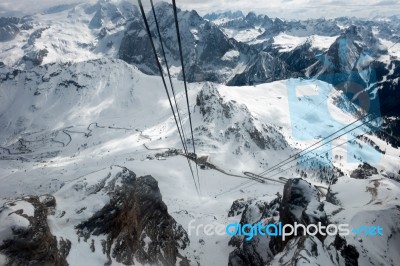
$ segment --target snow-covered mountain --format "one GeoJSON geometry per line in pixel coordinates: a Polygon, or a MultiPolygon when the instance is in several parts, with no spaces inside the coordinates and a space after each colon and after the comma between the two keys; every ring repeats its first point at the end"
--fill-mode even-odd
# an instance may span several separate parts
{"type": "MultiPolygon", "coordinates": [[[[386,106],[380,111],[384,118],[384,126],[392,136],[400,134],[398,120],[399,112],[390,110],[396,106],[399,95],[399,65],[400,33],[398,29],[399,21],[397,17],[382,19],[365,20],[353,18],[321,19],[302,21],[285,21],[251,13],[246,16],[240,15],[233,17],[229,14],[220,14],[208,15],[204,16],[217,24],[226,35],[250,45],[262,56],[264,52],[276,60],[274,66],[279,66],[279,72],[288,77],[298,76],[296,77],[316,78],[330,83],[337,87],[347,87],[341,83],[352,84],[356,83],[367,90],[372,101],[379,101],[375,105],[386,106]]],[[[244,81],[246,85],[253,82],[268,81],[262,76],[257,75],[257,79],[245,79],[235,80],[227,83],[234,85],[242,85],[240,81],[244,81]]],[[[380,135],[397,148],[400,144],[397,138],[380,135]]],[[[263,64],[257,65],[256,69],[261,69],[263,64]]],[[[253,78],[252,74],[247,76],[253,78]]]]}
{"type": "MultiPolygon", "coordinates": [[[[12,24],[21,31],[16,36],[13,32],[13,40],[4,43],[4,48],[0,58],[0,62],[23,69],[28,69],[32,66],[54,62],[79,61],[99,58],[103,56],[122,59],[127,62],[137,65],[144,72],[150,74],[159,74],[150,48],[149,43],[141,17],[136,7],[126,2],[119,2],[115,4],[108,1],[101,1],[95,5],[81,4],[69,8],[63,7],[25,18],[29,26],[25,31],[25,24],[12,24]]],[[[247,45],[230,38],[216,25],[205,20],[195,11],[179,11],[178,15],[181,27],[181,34],[184,39],[183,53],[186,58],[185,62],[189,81],[209,81],[221,83],[229,83],[233,85],[244,85],[257,82],[278,80],[291,75],[285,73],[285,69],[280,61],[266,53],[259,57],[259,52],[247,45]]],[[[159,22],[172,72],[177,77],[181,72],[178,58],[177,41],[173,18],[172,6],[165,3],[157,3],[156,12],[159,22]]],[[[155,23],[151,12],[147,14],[154,37],[156,36],[155,23]]]]}
{"type": "MultiPolygon", "coordinates": [[[[184,49],[184,59],[189,81],[188,95],[199,168],[199,180],[193,180],[182,148],[173,117],[137,6],[125,1],[100,1],[95,4],[77,4],[57,6],[29,17],[0,19],[0,231],[0,265],[284,265],[310,264],[333,265],[395,265],[399,261],[400,229],[397,221],[400,217],[399,121],[398,102],[399,55],[395,44],[398,37],[399,18],[376,18],[368,21],[346,18],[327,20],[287,21],[253,13],[231,12],[201,16],[195,11],[179,10],[178,15],[184,49]],[[212,225],[272,223],[331,224],[347,223],[352,227],[379,225],[385,229],[383,237],[352,234],[346,236],[298,236],[285,240],[278,237],[258,236],[249,241],[242,236],[212,235],[189,227],[192,220],[193,225],[212,225]],[[366,89],[371,105],[379,99],[383,132],[356,121],[359,128],[304,156],[294,156],[298,152],[355,120],[365,111],[358,100],[337,84],[356,81],[366,89]],[[261,177],[249,173],[258,174],[289,158],[296,159],[261,177]],[[197,196],[196,181],[201,194],[197,196]]],[[[170,66],[188,146],[191,151],[189,118],[179,60],[171,5],[157,2],[156,9],[170,66]]],[[[150,27],[156,37],[154,19],[149,11],[150,27]]]]}
{"type": "MultiPolygon", "coordinates": [[[[147,76],[122,61],[101,59],[72,64],[51,64],[33,68],[28,71],[15,71],[2,68],[4,78],[1,86],[2,112],[2,184],[1,195],[9,201],[24,195],[43,195],[52,194],[56,203],[48,212],[48,224],[51,234],[57,237],[58,253],[62,253],[66,262],[72,264],[85,260],[89,265],[100,261],[123,262],[128,263],[133,260],[143,263],[162,258],[152,255],[143,243],[151,243],[160,237],[161,232],[151,228],[144,230],[133,250],[124,244],[119,250],[112,247],[103,251],[102,243],[110,243],[123,236],[117,236],[107,227],[97,228],[92,219],[101,219],[102,223],[107,223],[112,218],[101,214],[108,209],[106,204],[114,199],[125,180],[118,181],[120,167],[131,169],[138,176],[152,175],[156,178],[170,215],[184,228],[191,219],[206,223],[214,222],[227,223],[236,217],[227,217],[227,211],[234,200],[241,197],[262,197],[268,201],[273,200],[277,191],[282,193],[283,185],[269,181],[263,185],[247,179],[241,172],[246,171],[258,172],[280,161],[304,145],[290,138],[292,129],[288,109],[280,104],[289,101],[286,91],[285,81],[251,87],[228,87],[208,83],[190,85],[190,101],[193,105],[194,130],[199,156],[206,157],[211,169],[200,171],[202,192],[201,199],[191,197],[195,190],[183,156],[169,156],[163,149],[180,147],[174,124],[158,77],[147,76]],[[229,193],[223,193],[235,187],[239,187],[229,193]],[[244,178],[248,184],[241,187],[244,178]]],[[[216,253],[212,260],[218,259],[222,265],[226,263],[231,250],[228,237],[210,238],[204,235],[189,237],[190,245],[178,227],[171,232],[176,235],[175,254],[180,254],[190,261],[205,264],[211,263],[209,255],[216,253]]],[[[5,225],[15,229],[14,225],[18,220],[18,228],[32,228],[23,220],[34,221],[42,198],[23,198],[18,201],[22,204],[24,212],[5,225]],[[35,212],[28,213],[30,208],[34,208],[35,212]]],[[[385,158],[378,171],[396,172],[398,151],[386,148],[385,158]]],[[[24,257],[12,256],[10,252],[15,246],[10,242],[1,249],[7,257],[29,260],[30,256],[24,257]]],[[[340,158],[333,163],[348,173],[355,167],[340,158]]],[[[309,182],[320,184],[322,178],[314,170],[306,171],[309,182]]],[[[299,114],[300,124],[317,127],[321,127],[320,123],[299,114]]],[[[180,106],[184,106],[182,83],[175,81],[180,89],[177,96],[180,106]]],[[[299,171],[295,168],[283,175],[288,178],[298,176],[299,171]]],[[[351,183],[365,182],[345,176],[339,178],[351,183]]],[[[394,193],[399,193],[395,181],[387,180],[394,193]]],[[[368,136],[384,149],[385,143],[372,136],[368,136]]],[[[9,208],[20,205],[5,205],[4,211],[12,212],[9,208]]],[[[339,148],[335,153],[346,155],[346,150],[339,148]]],[[[363,139],[353,145],[368,145],[363,139]]],[[[167,259],[174,262],[180,255],[171,256],[167,259]]],[[[386,192],[381,192],[376,200],[387,196],[386,192]]],[[[338,208],[346,208],[346,203],[337,203],[338,208]]],[[[119,209],[116,215],[124,215],[125,209],[119,209]]],[[[187,114],[182,114],[187,128],[187,114]]],[[[6,239],[10,234],[4,235],[4,226],[2,236],[6,239]]],[[[309,99],[311,106],[318,105],[309,99]]],[[[320,86],[330,86],[317,81],[320,86]]],[[[389,207],[385,200],[384,208],[389,207]]]]}

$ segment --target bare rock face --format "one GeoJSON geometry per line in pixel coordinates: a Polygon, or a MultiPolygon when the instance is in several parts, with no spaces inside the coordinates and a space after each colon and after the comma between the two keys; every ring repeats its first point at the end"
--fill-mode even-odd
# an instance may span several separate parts
{"type": "Polygon", "coordinates": [[[149,49],[151,46],[150,40],[147,35],[144,25],[140,19],[134,19],[127,28],[127,31],[121,42],[119,53],[119,58],[127,62],[132,64],[141,65],[142,67],[140,68],[144,73],[149,74],[159,73],[154,55],[152,49],[149,49]]]}
{"type": "Polygon", "coordinates": [[[340,250],[340,253],[344,259],[345,263],[346,266],[357,266],[358,262],[359,254],[356,248],[352,245],[347,245],[347,241],[342,237],[338,235],[337,234],[334,243],[333,243],[338,253],[340,250]]]}
{"type": "Polygon", "coordinates": [[[29,67],[37,66],[41,65],[44,59],[47,55],[48,54],[48,50],[46,49],[40,49],[42,50],[37,50],[31,51],[24,55],[22,59],[24,61],[27,63],[31,63],[29,65],[29,67]]]}
{"type": "MultiPolygon", "coordinates": [[[[320,261],[328,259],[334,264],[338,264],[337,260],[331,260],[331,256],[337,257],[339,250],[346,255],[349,253],[350,260],[356,258],[356,253],[352,253],[355,249],[344,244],[343,247],[329,250],[323,245],[324,237],[317,234],[316,236],[305,236],[301,235],[288,237],[283,241],[281,236],[271,236],[258,234],[248,241],[242,236],[235,236],[230,240],[229,244],[237,248],[229,255],[229,265],[233,266],[256,265],[297,265],[301,262],[307,262],[310,266],[320,261]]],[[[291,179],[285,184],[283,197],[279,196],[268,204],[260,200],[255,199],[248,201],[242,199],[234,202],[229,213],[230,216],[241,215],[240,220],[240,224],[249,224],[254,225],[261,221],[264,225],[282,223],[282,225],[296,223],[306,225],[320,223],[325,226],[329,223],[322,203],[320,202],[318,190],[309,183],[302,179],[291,179]]],[[[343,261],[344,256],[339,258],[343,261]]]]}
{"type": "MultiPolygon", "coordinates": [[[[258,265],[262,266],[267,264],[273,257],[273,254],[269,248],[269,244],[272,238],[266,236],[256,235],[250,241],[245,240],[243,236],[238,236],[236,235],[231,238],[229,245],[236,247],[234,251],[230,253],[228,265],[232,266],[251,265],[258,265]]],[[[240,215],[240,225],[249,224],[255,225],[260,222],[269,224],[279,221],[279,215],[278,211],[280,204],[280,198],[277,198],[268,203],[262,200],[250,199],[246,200],[242,199],[234,201],[228,216],[231,217],[240,215]]]]}
{"type": "Polygon", "coordinates": [[[54,197],[48,195],[40,197],[32,196],[6,203],[0,210],[0,253],[6,256],[6,261],[5,265],[68,265],[66,258],[69,252],[71,245],[70,241],[62,239],[58,242],[56,237],[51,234],[47,221],[48,212],[54,208],[56,203],[54,197]]]}
{"type": "Polygon", "coordinates": [[[109,259],[111,264],[111,257],[118,262],[127,265],[133,265],[135,260],[143,264],[149,264],[176,265],[177,261],[182,265],[189,265],[189,260],[178,253],[178,249],[184,249],[190,243],[186,232],[168,213],[167,207],[163,201],[157,182],[152,176],[145,176],[137,178],[134,173],[124,168],[122,174],[121,185],[114,188],[110,193],[111,198],[110,203],[105,206],[88,220],[83,222],[77,226],[79,236],[84,238],[85,242],[92,235],[107,235],[106,240],[102,242],[103,252],[109,259]]]}
{"type": "Polygon", "coordinates": [[[301,236],[292,239],[289,241],[282,252],[277,254],[271,262],[271,265],[335,265],[345,265],[338,263],[337,258],[335,250],[328,250],[318,238],[314,236],[301,236]]]}
{"type": "MultiPolygon", "coordinates": [[[[320,200],[318,190],[305,180],[299,178],[295,179],[291,179],[285,184],[284,189],[281,207],[279,211],[282,224],[290,224],[294,225],[295,222],[306,226],[310,224],[317,224],[319,221],[325,227],[328,223],[327,215],[324,210],[324,204],[320,200]]],[[[274,238],[274,242],[271,242],[271,247],[274,252],[280,252],[290,240],[293,236],[291,237],[287,237],[284,242],[280,237],[274,238]]],[[[321,241],[323,241],[325,237],[319,234],[315,236],[321,241]]]]}
{"type": "MultiPolygon", "coordinates": [[[[248,241],[240,236],[233,236],[229,244],[237,248],[229,254],[229,266],[266,265],[321,265],[321,261],[325,265],[357,266],[359,254],[355,246],[346,243],[345,239],[337,235],[335,239],[330,243],[324,243],[325,238],[317,234],[314,236],[301,234],[297,236],[287,237],[286,241],[282,241],[281,236],[267,236],[257,235],[248,241]]],[[[282,225],[296,223],[306,225],[320,223],[325,226],[329,223],[323,208],[323,204],[320,203],[317,189],[303,179],[291,179],[285,184],[283,197],[279,197],[267,204],[259,200],[254,199],[246,201],[242,199],[235,201],[232,206],[229,214],[231,217],[241,215],[240,224],[254,224],[260,222],[267,224],[282,222],[282,225]]]]}
{"type": "Polygon", "coordinates": [[[283,251],[275,255],[274,259],[269,263],[272,265],[329,265],[358,266],[358,260],[359,254],[355,247],[351,245],[347,245],[346,240],[338,235],[336,237],[333,243],[327,246],[317,237],[308,235],[309,236],[301,236],[291,239],[284,248],[283,251]]]}
{"type": "Polygon", "coordinates": [[[243,213],[244,209],[248,206],[248,201],[247,201],[242,198],[242,199],[235,200],[232,205],[229,211],[228,216],[229,217],[233,217],[243,213]]]}
{"type": "Polygon", "coordinates": [[[306,181],[302,179],[296,178],[298,179],[291,179],[285,184],[281,208],[280,210],[281,220],[283,224],[292,224],[295,222],[299,223],[303,221],[307,224],[322,222],[322,224],[326,224],[327,220],[325,212],[323,209],[323,203],[320,202],[319,194],[316,188],[306,181]]]}
{"type": "Polygon", "coordinates": [[[20,19],[15,17],[0,17],[0,42],[4,42],[12,40],[18,35],[20,31],[17,25],[20,21],[20,19]]]}
{"type": "Polygon", "coordinates": [[[360,164],[357,169],[354,170],[350,175],[350,177],[357,179],[365,179],[374,175],[378,174],[378,172],[376,168],[367,163],[362,163],[364,164],[360,164]]]}

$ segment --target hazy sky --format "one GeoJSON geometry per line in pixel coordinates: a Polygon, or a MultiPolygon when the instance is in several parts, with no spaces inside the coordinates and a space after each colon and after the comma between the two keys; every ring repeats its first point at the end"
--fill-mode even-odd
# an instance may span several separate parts
{"type": "MultiPolygon", "coordinates": [[[[316,1],[306,0],[202,0],[198,1],[194,0],[176,0],[178,6],[184,9],[195,9],[201,14],[214,11],[229,10],[242,10],[245,14],[249,11],[254,11],[258,13],[266,14],[272,17],[295,18],[304,18],[335,17],[342,16],[373,17],[378,15],[387,16],[400,14],[400,4],[398,0],[323,0],[316,1]]],[[[0,0],[0,16],[27,14],[38,11],[44,8],[60,4],[79,2],[94,2],[90,0],[0,0]]],[[[149,0],[142,0],[144,4],[149,0]]],[[[136,4],[136,0],[131,1],[136,4]]],[[[153,0],[156,2],[160,0],[153,0]]]]}

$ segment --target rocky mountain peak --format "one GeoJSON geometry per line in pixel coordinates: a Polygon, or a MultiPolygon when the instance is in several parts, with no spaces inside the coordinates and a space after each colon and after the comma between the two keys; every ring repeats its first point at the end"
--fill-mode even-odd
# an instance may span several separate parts
{"type": "Polygon", "coordinates": [[[79,235],[86,241],[92,236],[107,235],[106,241],[102,243],[105,254],[111,262],[112,258],[119,262],[127,265],[133,264],[135,259],[141,263],[146,264],[151,264],[160,263],[164,265],[175,265],[178,259],[182,261],[180,265],[188,265],[188,260],[180,255],[178,249],[185,249],[189,242],[187,234],[183,228],[169,215],[167,207],[163,201],[157,182],[152,176],[145,176],[137,178],[135,174],[127,169],[123,169],[109,184],[109,194],[111,198],[110,203],[105,205],[102,209],[95,213],[92,217],[76,226],[79,235]],[[119,179],[119,184],[115,186],[116,179],[119,179]]]}
{"type": "Polygon", "coordinates": [[[12,40],[18,35],[20,31],[18,25],[20,21],[20,19],[15,17],[0,17],[0,42],[4,42],[12,40]]]}

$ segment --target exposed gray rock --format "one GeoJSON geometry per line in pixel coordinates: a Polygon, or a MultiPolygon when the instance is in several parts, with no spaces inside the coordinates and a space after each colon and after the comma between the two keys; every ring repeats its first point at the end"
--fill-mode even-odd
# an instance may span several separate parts
{"type": "MultiPolygon", "coordinates": [[[[273,254],[269,247],[271,239],[271,237],[267,236],[256,235],[249,241],[242,236],[235,235],[231,238],[229,245],[236,247],[234,251],[230,253],[228,265],[232,266],[247,265],[258,265],[262,266],[267,264],[273,257],[273,254]]],[[[278,211],[280,204],[280,199],[278,198],[268,203],[262,200],[250,199],[245,201],[243,200],[235,201],[231,209],[235,206],[244,204],[245,208],[241,216],[240,224],[256,224],[260,222],[264,224],[276,223],[279,219],[278,211]]]]}
{"type": "Polygon", "coordinates": [[[28,40],[28,45],[34,45],[36,40],[40,38],[41,38],[43,32],[48,29],[48,27],[46,28],[41,28],[34,31],[30,36],[28,40]]]}
{"type": "Polygon", "coordinates": [[[3,42],[12,40],[18,35],[20,31],[18,25],[20,21],[20,19],[15,17],[0,17],[0,42],[3,42]]]}
{"type": "Polygon", "coordinates": [[[295,72],[288,71],[288,68],[284,62],[279,58],[274,56],[268,52],[259,52],[248,48],[246,53],[251,59],[247,61],[247,66],[242,72],[237,74],[231,79],[227,83],[227,85],[232,86],[238,86],[253,85],[268,82],[285,79],[289,76],[294,78],[300,76],[300,75],[295,72]]]}
{"type": "Polygon", "coordinates": [[[291,265],[295,266],[306,265],[344,265],[343,260],[334,249],[329,249],[324,246],[320,239],[314,236],[300,236],[290,240],[285,247],[282,252],[276,254],[274,258],[270,265],[291,265]]]}
{"type": "Polygon", "coordinates": [[[146,32],[144,25],[140,19],[134,19],[129,25],[125,34],[122,40],[119,51],[119,58],[129,63],[138,65],[139,69],[141,69],[144,73],[149,74],[158,74],[159,72],[157,67],[155,58],[153,52],[151,48],[151,44],[146,32]]]}
{"type": "Polygon", "coordinates": [[[326,195],[326,201],[331,203],[335,205],[339,205],[341,204],[339,200],[338,200],[336,196],[337,194],[337,192],[333,192],[330,186],[328,189],[328,191],[326,195]]]}
{"type": "Polygon", "coordinates": [[[188,265],[189,261],[179,253],[178,249],[184,249],[190,243],[186,232],[168,213],[167,207],[163,202],[157,182],[152,176],[145,176],[136,178],[135,174],[127,169],[123,169],[119,177],[122,177],[122,185],[109,188],[111,199],[110,203],[105,206],[86,221],[77,226],[78,234],[86,240],[92,235],[107,235],[107,240],[102,243],[103,247],[103,251],[108,257],[111,263],[111,258],[114,258],[117,262],[129,265],[133,264],[135,259],[141,263],[150,264],[175,265],[179,257],[181,265],[188,265]]]}
{"type": "MultiPolygon", "coordinates": [[[[321,223],[325,227],[328,223],[328,219],[324,209],[324,204],[320,200],[319,193],[317,189],[305,180],[297,178],[298,179],[291,179],[285,184],[281,206],[279,211],[282,225],[289,224],[294,225],[296,223],[305,225],[321,223]]],[[[289,236],[284,240],[280,237],[275,237],[271,247],[275,253],[282,251],[285,246],[294,236],[289,236]]],[[[318,233],[316,237],[323,241],[326,236],[321,235],[318,233]]]]}
{"type": "Polygon", "coordinates": [[[61,266],[68,265],[66,258],[72,245],[68,239],[61,239],[58,243],[56,237],[52,235],[47,222],[47,216],[50,208],[55,206],[55,198],[49,195],[40,198],[35,196],[25,197],[21,199],[6,203],[0,210],[0,222],[11,226],[5,230],[10,230],[10,234],[3,232],[0,235],[10,235],[10,237],[5,239],[0,239],[0,252],[6,256],[7,260],[6,265],[59,265],[61,266]],[[13,224],[9,224],[6,217],[13,217],[14,221],[26,221],[13,224]],[[33,212],[32,214],[27,206],[31,206],[33,212]]]}
{"type": "Polygon", "coordinates": [[[48,50],[47,49],[44,49],[40,50],[34,50],[29,52],[23,56],[22,60],[26,62],[24,63],[31,63],[26,67],[29,68],[36,66],[41,65],[44,59],[47,55],[48,54],[48,50]]]}
{"type": "Polygon", "coordinates": [[[374,175],[378,174],[378,172],[376,168],[365,162],[364,163],[359,165],[358,168],[351,172],[350,177],[357,179],[365,179],[374,175]]]}
{"type": "MultiPolygon", "coordinates": [[[[323,262],[327,265],[345,265],[353,266],[358,265],[358,261],[359,253],[355,247],[347,244],[345,239],[338,236],[334,239],[330,238],[331,243],[328,247],[324,243],[325,237],[318,234],[314,236],[308,235],[304,235],[298,230],[298,235],[287,238],[283,242],[280,236],[263,236],[258,234],[248,241],[242,236],[235,235],[228,244],[237,248],[229,254],[229,266],[262,265],[317,265],[323,262]]],[[[296,223],[306,225],[320,223],[325,226],[329,223],[323,208],[323,204],[319,201],[318,190],[303,179],[290,179],[285,186],[282,198],[278,197],[273,201],[268,204],[259,200],[254,199],[245,201],[242,199],[234,202],[230,212],[240,209],[245,208],[241,216],[240,224],[244,224],[248,223],[253,225],[259,221],[263,221],[265,226],[267,224],[282,222],[282,226],[296,223]]]]}
{"type": "Polygon", "coordinates": [[[336,235],[334,243],[333,243],[337,251],[341,254],[345,261],[345,265],[348,266],[358,266],[358,262],[359,254],[356,248],[352,245],[347,245],[347,241],[345,239],[338,235],[336,235]]]}
{"type": "Polygon", "coordinates": [[[248,204],[248,201],[245,201],[242,197],[242,199],[235,200],[232,205],[229,211],[228,216],[229,217],[233,217],[238,215],[242,213],[248,204]]]}
{"type": "MultiPolygon", "coordinates": [[[[254,84],[260,82],[279,80],[286,75],[285,64],[279,59],[266,52],[260,52],[246,44],[240,43],[233,39],[229,39],[218,26],[204,19],[195,11],[183,11],[178,9],[178,20],[179,20],[186,77],[189,82],[209,81],[237,85],[254,84]],[[242,68],[243,64],[247,66],[238,73],[238,67],[242,68]]],[[[148,36],[142,25],[142,18],[133,21],[127,29],[119,51],[119,58],[136,65],[144,72],[150,74],[159,74],[155,62],[153,51],[149,49],[148,36]]],[[[172,6],[166,3],[157,3],[155,9],[169,65],[180,69],[179,53],[172,6]]],[[[160,52],[158,37],[152,13],[147,13],[147,17],[155,44],[160,52]]],[[[178,73],[178,78],[182,78],[182,73],[178,73]]]]}

